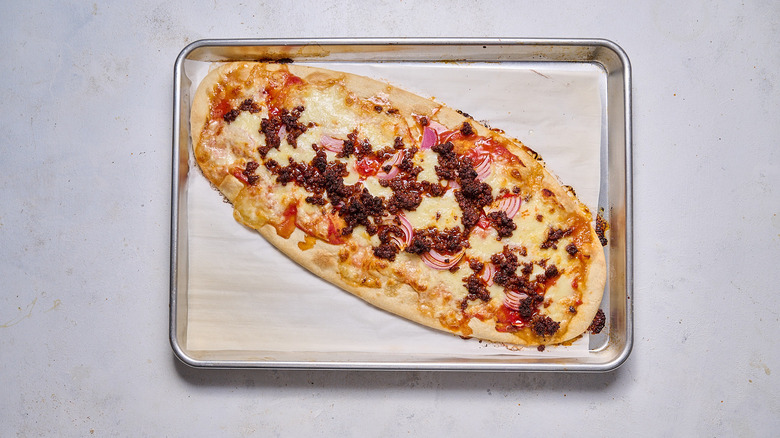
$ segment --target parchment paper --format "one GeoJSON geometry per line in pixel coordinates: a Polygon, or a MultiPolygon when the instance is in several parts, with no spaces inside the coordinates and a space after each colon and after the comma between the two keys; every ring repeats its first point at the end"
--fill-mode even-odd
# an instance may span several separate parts
{"type": "MultiPolygon", "coordinates": [[[[273,357],[274,352],[300,352],[303,361],[308,353],[369,353],[397,355],[399,362],[412,355],[471,358],[506,356],[582,357],[588,354],[588,335],[570,345],[551,347],[540,353],[534,348],[509,349],[501,345],[465,339],[421,326],[380,310],[320,279],[290,260],[255,232],[240,225],[232,218],[232,208],[206,180],[190,156],[191,169],[187,183],[189,250],[188,314],[186,348],[192,350],[247,352],[248,356],[273,357]]],[[[329,63],[311,65],[359,74],[382,80],[463,111],[521,141],[542,156],[548,167],[565,184],[572,186],[582,201],[596,212],[600,183],[600,153],[604,116],[605,77],[603,71],[594,65],[565,63],[485,63],[473,64],[439,63],[329,63]]],[[[186,60],[185,73],[193,82],[190,97],[213,64],[186,60]]]]}

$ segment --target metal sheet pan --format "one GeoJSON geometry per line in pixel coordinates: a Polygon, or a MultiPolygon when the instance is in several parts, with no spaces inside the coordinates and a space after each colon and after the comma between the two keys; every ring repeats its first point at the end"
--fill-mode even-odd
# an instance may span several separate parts
{"type": "Polygon", "coordinates": [[[631,84],[629,59],[619,46],[607,40],[519,39],[292,39],[204,40],[195,42],[185,47],[176,60],[174,72],[174,92],[171,231],[170,342],[177,357],[188,365],[199,367],[228,368],[246,367],[253,368],[515,371],[608,371],[616,368],[629,357],[633,341],[632,279],[631,84]],[[187,189],[191,168],[190,160],[189,113],[192,83],[184,71],[186,61],[217,61],[279,59],[283,58],[299,62],[336,63],[445,63],[449,65],[484,63],[496,66],[508,65],[532,68],[540,63],[555,65],[584,64],[598,68],[605,84],[601,93],[603,111],[600,158],[601,166],[598,209],[609,225],[609,243],[607,247],[608,281],[602,306],[607,316],[607,327],[601,335],[590,337],[587,355],[583,357],[516,356],[487,353],[482,357],[435,356],[401,351],[380,354],[358,351],[297,352],[293,351],[248,351],[229,349],[195,350],[188,347],[187,339],[189,266],[187,189]]]}

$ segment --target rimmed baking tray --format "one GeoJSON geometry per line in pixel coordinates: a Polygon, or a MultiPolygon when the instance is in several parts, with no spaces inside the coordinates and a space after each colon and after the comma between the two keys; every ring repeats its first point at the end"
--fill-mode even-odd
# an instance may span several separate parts
{"type": "MultiPolygon", "coordinates": [[[[608,371],[616,368],[628,358],[633,344],[632,253],[631,75],[628,57],[616,43],[600,39],[407,39],[253,39],[201,40],[186,46],[175,61],[174,86],[171,234],[170,342],[177,357],[190,366],[220,368],[255,368],[510,371],[608,371]],[[250,293],[220,294],[219,289],[226,280],[240,283],[241,269],[233,266],[230,279],[220,279],[218,269],[211,275],[201,261],[217,259],[218,254],[202,254],[211,247],[193,234],[196,227],[219,229],[219,220],[230,212],[217,206],[193,206],[193,191],[203,190],[202,176],[192,162],[189,132],[189,113],[193,84],[192,65],[237,60],[283,60],[332,68],[393,74],[437,69],[460,93],[474,91],[472,85],[492,83],[491,74],[496,74],[496,83],[510,84],[510,91],[527,86],[533,82],[519,80],[530,72],[545,78],[582,71],[594,78],[599,109],[597,143],[591,158],[598,162],[597,209],[609,226],[607,247],[608,281],[602,306],[608,320],[603,334],[584,338],[584,351],[572,354],[565,348],[545,352],[509,350],[481,343],[474,351],[448,350],[447,342],[462,340],[445,334],[430,348],[413,348],[409,334],[391,330],[375,335],[375,344],[349,344],[348,332],[360,331],[366,320],[353,320],[335,315],[344,330],[327,334],[331,338],[346,335],[342,344],[334,338],[333,347],[300,330],[267,326],[275,321],[294,321],[297,304],[315,289],[328,287],[301,269],[301,278],[278,287],[266,282],[255,285],[250,293]],[[246,319],[203,322],[203,315],[210,315],[208,306],[221,305],[229,301],[246,319]],[[210,284],[212,294],[208,300],[193,292],[205,281],[210,284]],[[281,308],[261,295],[278,293],[285,288],[281,308]],[[267,302],[274,313],[251,314],[253,307],[262,308],[267,302]],[[217,329],[218,335],[206,336],[209,327],[217,329]]],[[[271,279],[277,262],[285,263],[285,256],[271,250],[260,253],[274,260],[258,260],[250,269],[265,266],[271,279]]],[[[337,311],[353,305],[359,314],[366,313],[359,303],[343,294],[332,294],[337,311]]],[[[505,115],[520,114],[525,103],[510,101],[505,115]]],[[[573,117],[563,107],[559,120],[573,117]]],[[[507,132],[534,147],[517,132],[507,132]]],[[[562,81],[561,90],[578,83],[562,81]]],[[[385,318],[383,311],[370,309],[385,318]]]]}

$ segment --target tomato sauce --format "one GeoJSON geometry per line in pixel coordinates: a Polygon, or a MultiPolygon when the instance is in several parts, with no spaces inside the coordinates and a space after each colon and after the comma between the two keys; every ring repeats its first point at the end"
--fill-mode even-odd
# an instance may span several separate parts
{"type": "Polygon", "coordinates": [[[211,120],[219,119],[223,118],[224,115],[232,109],[231,102],[227,99],[221,99],[216,105],[212,106],[211,111],[211,120]]]}
{"type": "Polygon", "coordinates": [[[356,163],[356,169],[358,173],[361,177],[368,177],[373,176],[377,174],[382,164],[376,157],[370,156],[366,156],[356,163]]]}
{"type": "Polygon", "coordinates": [[[292,204],[288,206],[283,215],[284,219],[281,223],[275,225],[276,233],[281,237],[285,238],[289,238],[292,233],[296,228],[297,210],[297,204],[292,204]]]}

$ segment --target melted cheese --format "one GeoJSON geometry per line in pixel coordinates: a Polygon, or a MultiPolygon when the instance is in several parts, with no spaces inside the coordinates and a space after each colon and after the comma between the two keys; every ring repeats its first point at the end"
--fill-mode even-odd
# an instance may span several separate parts
{"type": "Polygon", "coordinates": [[[374,196],[381,196],[388,200],[393,194],[392,189],[388,187],[384,187],[379,184],[379,180],[376,178],[368,178],[362,181],[364,187],[374,196]]]}
{"type": "Polygon", "coordinates": [[[316,133],[309,133],[308,130],[297,138],[297,147],[293,148],[287,141],[286,137],[279,140],[280,144],[279,149],[271,148],[266,155],[266,159],[273,159],[283,166],[288,165],[290,157],[297,162],[307,164],[315,157],[316,153],[310,143],[317,143],[310,140],[315,137],[316,133]]]}
{"type": "Polygon", "coordinates": [[[392,145],[395,138],[393,126],[386,120],[381,120],[377,124],[377,118],[385,119],[378,114],[366,114],[364,109],[352,99],[347,91],[340,85],[334,85],[323,90],[313,87],[309,88],[301,97],[305,108],[299,119],[299,123],[304,124],[313,123],[321,127],[325,133],[335,138],[344,139],[359,126],[359,138],[368,140],[375,149],[392,145]]]}
{"type": "Polygon", "coordinates": [[[429,181],[434,183],[438,183],[438,178],[435,172],[435,167],[438,162],[438,154],[429,149],[416,152],[413,161],[415,165],[421,166],[423,170],[417,177],[418,181],[429,181]]]}
{"type": "Polygon", "coordinates": [[[229,132],[235,130],[239,130],[256,139],[259,144],[261,141],[264,146],[265,142],[265,138],[260,132],[262,119],[268,117],[268,112],[267,108],[263,106],[260,112],[256,113],[252,113],[248,111],[241,111],[234,121],[228,124],[225,129],[229,132]]]}
{"type": "Polygon", "coordinates": [[[476,228],[470,235],[469,238],[470,247],[465,251],[468,257],[488,262],[493,254],[501,253],[504,247],[507,243],[506,239],[499,241],[497,239],[498,235],[495,229],[491,228],[484,230],[476,228]]]}
{"type": "MultiPolygon", "coordinates": [[[[224,125],[222,136],[226,144],[233,146],[228,150],[231,155],[231,159],[235,159],[237,150],[250,151],[255,151],[257,147],[265,145],[265,137],[259,131],[262,118],[262,113],[257,113],[253,114],[243,110],[233,122],[224,125]]],[[[268,111],[263,108],[266,114],[268,111]]]]}
{"type": "Polygon", "coordinates": [[[415,211],[404,212],[412,226],[417,229],[422,229],[430,227],[435,227],[441,230],[454,227],[461,227],[461,210],[454,196],[454,191],[450,190],[441,197],[424,197],[420,205],[415,211]]]}

